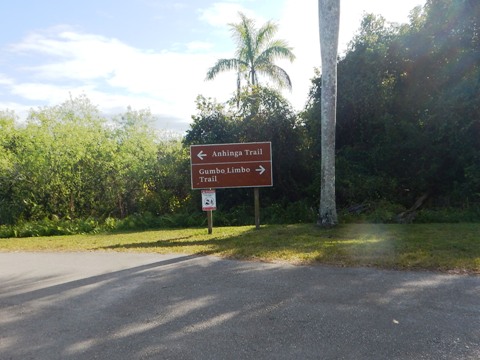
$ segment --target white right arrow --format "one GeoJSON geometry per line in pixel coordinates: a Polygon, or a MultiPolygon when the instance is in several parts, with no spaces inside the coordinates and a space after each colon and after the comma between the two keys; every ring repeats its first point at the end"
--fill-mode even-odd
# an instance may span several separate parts
{"type": "Polygon", "coordinates": [[[260,167],[254,171],[260,172],[259,173],[259,175],[262,175],[265,171],[266,170],[261,164],[260,167]]]}
{"type": "Polygon", "coordinates": [[[203,150],[201,150],[197,155],[198,158],[200,158],[200,160],[204,160],[202,159],[208,155],[204,153],[203,154],[203,150]]]}

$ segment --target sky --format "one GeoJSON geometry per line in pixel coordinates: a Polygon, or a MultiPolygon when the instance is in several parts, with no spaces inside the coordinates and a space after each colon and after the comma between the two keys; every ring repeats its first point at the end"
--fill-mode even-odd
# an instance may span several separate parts
{"type": "MultiPolygon", "coordinates": [[[[124,113],[129,106],[135,110],[149,109],[156,118],[155,127],[184,134],[189,127],[191,116],[196,113],[195,100],[199,94],[223,102],[232,97],[236,87],[235,73],[222,73],[212,81],[205,81],[206,72],[219,58],[233,58],[235,49],[228,24],[238,22],[238,12],[242,11],[259,26],[271,19],[280,26],[276,38],[287,40],[297,58],[293,63],[282,61],[276,63],[286,70],[292,81],[293,91],[283,90],[282,94],[289,100],[295,110],[303,110],[315,69],[321,67],[318,25],[318,0],[68,0],[1,0],[0,5],[1,20],[0,27],[0,110],[13,110],[23,122],[31,108],[59,105],[70,98],[84,95],[105,114],[111,115],[124,113]]],[[[407,23],[410,11],[416,6],[423,6],[426,0],[341,0],[339,53],[344,53],[350,40],[359,29],[362,16],[366,13],[382,14],[388,22],[407,23]]]]}

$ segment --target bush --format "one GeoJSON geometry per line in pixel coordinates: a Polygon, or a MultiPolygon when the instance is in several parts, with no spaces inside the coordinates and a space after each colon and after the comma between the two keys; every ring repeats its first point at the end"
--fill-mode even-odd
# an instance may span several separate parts
{"type": "Polygon", "coordinates": [[[345,223],[357,222],[376,223],[391,223],[396,222],[396,216],[401,212],[405,211],[405,207],[385,200],[381,200],[376,202],[354,205],[339,211],[340,222],[345,223]]]}
{"type": "Polygon", "coordinates": [[[160,217],[160,226],[158,227],[165,228],[171,228],[192,227],[196,227],[200,226],[205,225],[206,221],[206,216],[199,212],[195,212],[191,213],[187,212],[182,212],[180,213],[171,214],[160,217]]]}
{"type": "Polygon", "coordinates": [[[0,238],[8,238],[15,237],[15,232],[14,234],[13,226],[9,225],[0,225],[0,238]]]}
{"type": "MultiPolygon", "coordinates": [[[[127,231],[168,228],[185,228],[206,226],[207,218],[205,212],[197,211],[184,211],[182,212],[160,216],[147,212],[140,214],[133,214],[123,219],[107,218],[102,222],[93,218],[81,219],[59,219],[55,216],[50,219],[46,218],[42,220],[26,222],[22,221],[14,225],[0,225],[0,238],[87,234],[102,232],[127,231]]],[[[395,223],[397,215],[407,210],[404,206],[384,200],[375,202],[359,204],[340,210],[339,215],[340,223],[364,222],[371,223],[395,223]]],[[[262,224],[278,224],[315,223],[317,219],[317,209],[306,201],[301,201],[285,204],[273,204],[260,209],[260,219],[262,224]]],[[[450,208],[422,209],[417,212],[414,219],[414,223],[443,223],[480,222],[480,205],[476,205],[465,208],[450,208]]],[[[227,210],[221,209],[214,212],[213,222],[215,226],[232,226],[255,225],[253,203],[251,206],[243,205],[227,210]]]]}
{"type": "Polygon", "coordinates": [[[214,225],[219,226],[237,226],[250,225],[255,223],[254,211],[253,202],[250,206],[246,205],[242,205],[229,209],[220,209],[214,212],[214,225]]]}
{"type": "Polygon", "coordinates": [[[317,209],[309,204],[305,201],[298,201],[285,204],[274,204],[264,209],[262,212],[263,222],[270,224],[277,224],[310,223],[314,223],[317,219],[317,209]]]}
{"type": "Polygon", "coordinates": [[[89,218],[87,219],[77,219],[73,220],[67,219],[59,219],[55,217],[51,219],[46,218],[42,220],[24,222],[20,222],[14,225],[4,225],[0,226],[0,238],[15,237],[29,237],[44,236],[65,235],[93,233],[100,231],[101,228],[97,220],[89,218]]]}
{"type": "Polygon", "coordinates": [[[468,208],[465,209],[455,208],[423,209],[418,212],[414,222],[419,223],[449,223],[472,222],[480,222],[480,206],[476,207],[468,208]]]}

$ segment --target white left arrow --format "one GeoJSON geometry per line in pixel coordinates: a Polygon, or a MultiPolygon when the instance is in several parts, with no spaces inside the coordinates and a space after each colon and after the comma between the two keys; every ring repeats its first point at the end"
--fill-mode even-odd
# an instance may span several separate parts
{"type": "Polygon", "coordinates": [[[203,153],[203,151],[202,149],[197,155],[198,158],[200,158],[200,160],[203,160],[205,156],[206,158],[207,154],[203,153]]]}
{"type": "Polygon", "coordinates": [[[259,172],[259,175],[262,175],[265,171],[266,170],[261,164],[260,167],[255,170],[255,171],[259,172]]]}

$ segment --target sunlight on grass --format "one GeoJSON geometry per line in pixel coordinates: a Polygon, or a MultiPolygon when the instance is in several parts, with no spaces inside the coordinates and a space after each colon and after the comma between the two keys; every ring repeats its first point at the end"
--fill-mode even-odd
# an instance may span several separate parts
{"type": "Polygon", "coordinates": [[[273,225],[263,226],[258,230],[251,226],[214,228],[213,235],[208,235],[206,229],[191,229],[163,230],[107,234],[27,238],[0,239],[0,251],[111,251],[134,252],[178,253],[204,255],[213,255],[231,258],[265,261],[279,261],[297,264],[326,264],[342,266],[371,266],[394,269],[424,269],[459,272],[480,273],[480,224],[415,224],[411,225],[385,224],[344,224],[327,230],[310,224],[295,224],[293,225],[273,225]]]}

